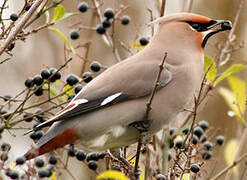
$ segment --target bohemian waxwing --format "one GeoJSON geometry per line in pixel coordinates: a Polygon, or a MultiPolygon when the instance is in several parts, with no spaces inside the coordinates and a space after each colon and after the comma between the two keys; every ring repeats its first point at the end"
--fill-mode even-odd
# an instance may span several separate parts
{"type": "Polygon", "coordinates": [[[134,125],[143,121],[146,111],[146,104],[153,88],[159,69],[159,65],[167,52],[165,67],[161,73],[160,84],[152,102],[152,109],[149,115],[150,126],[147,130],[147,135],[152,135],[161,129],[163,125],[168,123],[175,118],[177,114],[183,110],[185,106],[192,98],[200,84],[203,71],[203,66],[204,54],[203,49],[209,37],[218,32],[231,29],[231,21],[213,20],[207,17],[189,13],[178,13],[156,19],[152,24],[158,24],[158,29],[148,46],[136,54],[110,67],[85,86],[67,106],[53,118],[37,126],[34,130],[37,130],[47,126],[52,126],[48,130],[32,149],[25,154],[26,159],[30,159],[66,145],[67,144],[73,144],[79,141],[81,145],[90,150],[97,151],[101,151],[112,148],[116,148],[129,145],[138,141],[141,132],[134,125]],[[211,29],[220,24],[218,29],[211,29]]]}

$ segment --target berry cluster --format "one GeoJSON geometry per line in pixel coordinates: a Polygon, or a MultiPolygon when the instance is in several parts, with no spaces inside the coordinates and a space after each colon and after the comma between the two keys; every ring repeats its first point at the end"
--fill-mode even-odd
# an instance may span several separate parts
{"type": "Polygon", "coordinates": [[[88,168],[92,170],[96,170],[98,167],[98,160],[103,159],[104,159],[104,158],[106,154],[105,152],[99,153],[91,152],[87,154],[82,150],[77,150],[79,149],[74,148],[74,146],[70,146],[69,150],[68,151],[68,155],[71,157],[77,157],[75,158],[79,161],[84,161],[88,166],[88,168]]]}
{"type": "MultiPolygon", "coordinates": [[[[190,171],[196,174],[200,171],[200,168],[203,163],[199,162],[211,159],[213,155],[212,151],[215,144],[216,145],[221,146],[224,142],[224,136],[220,135],[216,137],[215,142],[211,142],[207,135],[210,131],[209,128],[209,124],[206,120],[201,120],[193,129],[192,135],[189,127],[185,127],[179,130],[175,128],[169,128],[169,144],[171,149],[168,154],[168,161],[172,160],[177,162],[178,163],[181,161],[183,154],[188,154],[189,151],[192,152],[192,156],[196,158],[197,163],[191,164],[190,169],[190,171]],[[185,143],[185,139],[187,140],[185,143]],[[180,157],[179,159],[177,158],[180,157]]],[[[187,160],[191,160],[187,157],[186,155],[187,160]]]]}

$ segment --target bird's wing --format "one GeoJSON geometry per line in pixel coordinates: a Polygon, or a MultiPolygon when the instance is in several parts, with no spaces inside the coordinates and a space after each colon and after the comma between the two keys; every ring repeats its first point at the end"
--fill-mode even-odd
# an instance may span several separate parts
{"type": "MultiPolygon", "coordinates": [[[[55,121],[65,120],[75,116],[95,110],[106,106],[110,106],[116,103],[128,100],[146,96],[151,94],[153,88],[159,71],[159,64],[155,63],[151,61],[146,61],[138,63],[125,62],[125,64],[119,63],[115,65],[111,68],[102,73],[92,81],[80,92],[78,94],[71,102],[68,106],[52,118],[49,120],[37,126],[32,130],[38,130],[44,127],[52,125],[55,121]]],[[[172,75],[167,67],[163,69],[161,74],[158,87],[159,89],[163,87],[169,83],[172,79],[172,75]]],[[[26,134],[32,131],[30,129],[26,134]]]]}

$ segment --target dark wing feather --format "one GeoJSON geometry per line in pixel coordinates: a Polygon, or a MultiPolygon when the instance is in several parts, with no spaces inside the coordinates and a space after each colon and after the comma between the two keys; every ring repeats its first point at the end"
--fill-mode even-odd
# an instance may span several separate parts
{"type": "Polygon", "coordinates": [[[102,102],[109,96],[105,96],[94,100],[90,100],[89,102],[76,105],[69,107],[69,106],[65,109],[61,111],[66,113],[58,113],[58,115],[51,119],[45,122],[40,124],[31,130],[26,132],[25,134],[27,134],[33,131],[39,130],[45,127],[50,126],[55,122],[58,121],[65,119],[66,119],[82,114],[87,113],[93,110],[108,106],[126,100],[130,98],[130,96],[125,94],[122,94],[110,102],[104,105],[101,105],[102,102]]]}

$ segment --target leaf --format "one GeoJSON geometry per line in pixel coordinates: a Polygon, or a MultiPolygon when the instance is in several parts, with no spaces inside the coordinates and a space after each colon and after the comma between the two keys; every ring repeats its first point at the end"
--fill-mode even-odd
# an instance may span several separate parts
{"type": "Polygon", "coordinates": [[[246,68],[246,66],[241,64],[235,64],[233,65],[224,71],[221,76],[218,77],[214,83],[214,87],[215,86],[220,82],[229,76],[237,72],[246,68]]]}
{"type": "Polygon", "coordinates": [[[64,91],[67,93],[65,93],[67,100],[70,94],[71,95],[73,92],[73,88],[69,85],[68,84],[64,87],[64,91]]]}
{"type": "MultiPolygon", "coordinates": [[[[228,166],[233,162],[237,151],[238,143],[236,139],[232,139],[226,143],[224,151],[224,158],[228,166]]],[[[236,172],[237,169],[235,168],[237,167],[233,168],[233,172],[236,172]]]]}
{"type": "Polygon", "coordinates": [[[111,178],[111,179],[124,180],[129,180],[124,174],[118,171],[112,170],[108,170],[110,171],[106,171],[102,173],[97,176],[97,180],[111,178]]]}
{"type": "Polygon", "coordinates": [[[209,82],[213,82],[215,80],[216,74],[217,71],[216,66],[212,58],[208,56],[204,56],[204,70],[205,74],[207,72],[206,78],[209,82]]]}
{"type": "MultiPolygon", "coordinates": [[[[50,16],[49,11],[45,11],[46,23],[48,24],[50,20],[50,16]]],[[[46,10],[46,7],[45,8],[46,10]]]]}
{"type": "Polygon", "coordinates": [[[132,48],[136,49],[137,50],[141,50],[145,48],[146,46],[141,45],[139,41],[140,40],[135,40],[137,41],[131,42],[129,43],[129,47],[132,48]]]}
{"type": "Polygon", "coordinates": [[[230,86],[234,94],[235,94],[237,105],[240,111],[240,114],[244,114],[246,109],[246,104],[245,106],[246,98],[246,83],[242,80],[238,78],[233,76],[229,76],[227,79],[230,86]]]}
{"type": "Polygon", "coordinates": [[[49,27],[48,29],[52,30],[53,31],[59,35],[63,40],[65,43],[70,49],[73,54],[77,54],[76,53],[74,49],[70,43],[69,43],[67,39],[59,30],[55,28],[49,27]]]}
{"type": "Polygon", "coordinates": [[[183,173],[182,180],[190,180],[190,174],[189,173],[185,173],[184,175],[183,173]]]}
{"type": "Polygon", "coordinates": [[[58,20],[60,21],[68,18],[72,16],[74,16],[80,14],[77,12],[73,12],[75,13],[65,13],[63,17],[60,19],[58,20]]]}
{"type": "Polygon", "coordinates": [[[235,114],[232,113],[230,114],[239,119],[240,119],[243,124],[245,124],[245,122],[241,115],[241,114],[238,107],[236,103],[237,101],[235,96],[233,92],[226,88],[222,87],[218,88],[218,90],[219,93],[224,99],[230,108],[235,114]]]}
{"type": "Polygon", "coordinates": [[[60,4],[58,5],[54,8],[53,14],[53,18],[52,23],[53,23],[61,19],[64,15],[66,11],[64,7],[60,4]]]}
{"type": "Polygon", "coordinates": [[[54,86],[50,84],[50,88],[48,85],[48,84],[44,84],[43,87],[43,89],[49,90],[50,92],[53,96],[58,96],[57,99],[58,99],[59,103],[67,102],[66,101],[66,100],[64,96],[59,96],[57,95],[61,94],[60,93],[54,86]]]}

